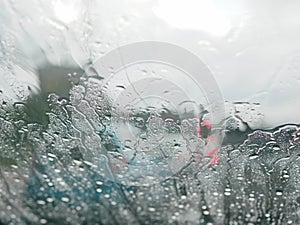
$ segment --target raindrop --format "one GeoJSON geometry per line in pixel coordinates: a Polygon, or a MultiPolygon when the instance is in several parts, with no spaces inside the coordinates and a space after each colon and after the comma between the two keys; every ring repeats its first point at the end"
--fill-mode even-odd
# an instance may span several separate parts
{"type": "Polygon", "coordinates": [[[40,219],[40,223],[43,224],[47,224],[48,221],[45,219],[40,219]]]}
{"type": "Polygon", "coordinates": [[[153,207],[150,207],[147,209],[151,212],[155,212],[157,210],[153,207]]]}
{"type": "Polygon", "coordinates": [[[42,200],[38,200],[37,203],[37,204],[41,205],[45,205],[46,203],[46,202],[42,200]]]}
{"type": "Polygon", "coordinates": [[[63,197],[60,199],[64,202],[69,202],[71,200],[67,197],[63,197]]]}

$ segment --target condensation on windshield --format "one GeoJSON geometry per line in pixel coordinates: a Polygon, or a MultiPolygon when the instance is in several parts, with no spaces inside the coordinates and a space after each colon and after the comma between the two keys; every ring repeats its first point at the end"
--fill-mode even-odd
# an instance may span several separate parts
{"type": "Polygon", "coordinates": [[[300,137],[299,96],[300,84],[299,3],[293,0],[289,4],[256,1],[229,2],[199,0],[133,1],[69,1],[54,0],[45,2],[36,0],[22,1],[3,0],[0,17],[0,224],[204,224],[208,225],[227,224],[300,224],[300,137]]]}

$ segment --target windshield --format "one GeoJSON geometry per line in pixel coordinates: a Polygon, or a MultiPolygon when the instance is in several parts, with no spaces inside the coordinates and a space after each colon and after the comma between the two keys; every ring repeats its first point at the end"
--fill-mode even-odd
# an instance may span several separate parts
{"type": "Polygon", "coordinates": [[[40,1],[36,0],[18,1],[3,0],[0,17],[0,224],[250,224],[300,224],[300,173],[299,148],[300,125],[299,106],[300,70],[299,15],[300,3],[295,0],[288,3],[265,1],[237,1],[178,0],[104,1],[62,0],[40,1]]]}

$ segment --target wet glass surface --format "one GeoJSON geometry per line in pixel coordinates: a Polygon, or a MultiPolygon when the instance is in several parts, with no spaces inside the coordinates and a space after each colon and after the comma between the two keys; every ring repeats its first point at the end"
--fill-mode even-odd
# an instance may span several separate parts
{"type": "Polygon", "coordinates": [[[300,8],[298,1],[291,1],[289,5],[277,2],[242,1],[238,4],[230,0],[227,5],[218,1],[151,1],[50,1],[3,1],[0,17],[0,224],[243,224],[300,224],[300,143],[299,90],[300,86],[299,35],[300,19],[296,9],[300,8]]]}

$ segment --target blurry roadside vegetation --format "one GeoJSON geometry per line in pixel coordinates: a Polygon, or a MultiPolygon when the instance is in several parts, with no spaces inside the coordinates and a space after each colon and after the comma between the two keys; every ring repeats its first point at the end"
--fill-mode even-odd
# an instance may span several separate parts
{"type": "Polygon", "coordinates": [[[14,165],[20,166],[23,163],[27,164],[28,159],[34,158],[34,152],[36,150],[36,142],[40,140],[38,136],[41,136],[43,131],[46,131],[49,121],[48,113],[52,111],[50,106],[48,97],[50,93],[55,93],[64,98],[68,98],[71,87],[70,76],[73,75],[73,81],[82,75],[83,71],[77,68],[71,67],[60,67],[49,65],[43,65],[38,71],[41,87],[40,93],[29,96],[26,102],[14,102],[6,96],[5,97],[0,89],[0,171],[3,167],[7,169],[14,165]]]}

